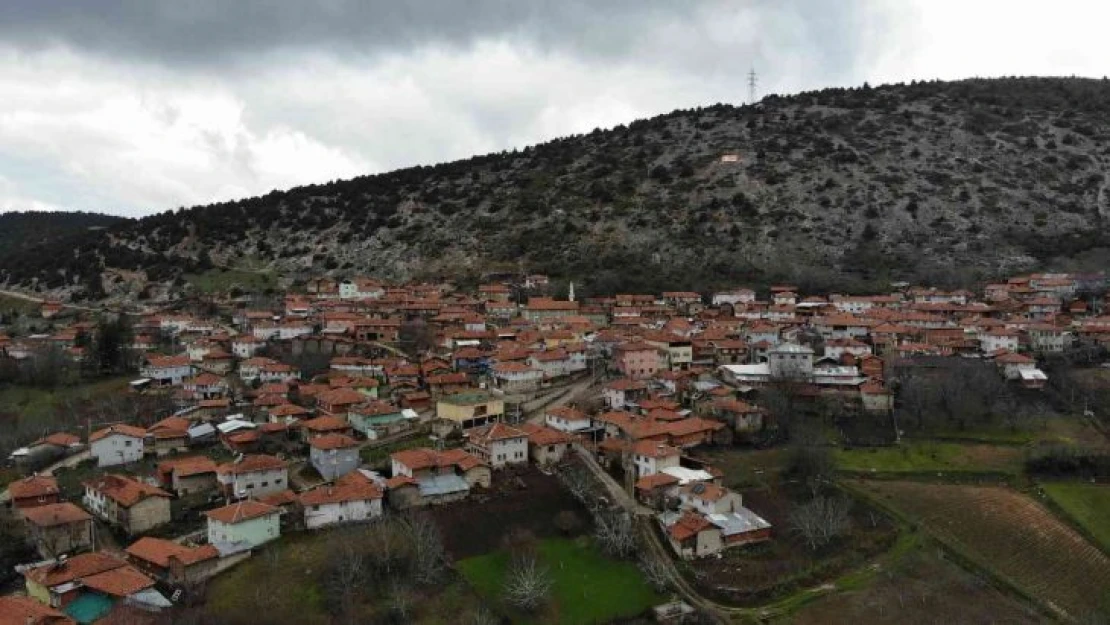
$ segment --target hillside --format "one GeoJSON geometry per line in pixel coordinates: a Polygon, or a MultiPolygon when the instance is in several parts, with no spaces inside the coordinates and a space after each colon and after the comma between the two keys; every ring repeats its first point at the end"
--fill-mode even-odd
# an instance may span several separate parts
{"type": "Polygon", "coordinates": [[[1110,161],[1110,80],[1017,78],[838,89],[766,98],[757,106],[720,105],[681,111],[511,152],[270,193],[265,196],[166,213],[82,234],[79,241],[56,241],[0,254],[0,283],[71,291],[74,296],[99,297],[119,290],[118,269],[163,284],[211,265],[266,267],[294,276],[299,273],[364,274],[396,279],[441,276],[473,281],[486,271],[526,269],[576,281],[585,292],[674,288],[705,288],[728,283],[790,280],[811,289],[856,289],[875,282],[902,278],[950,285],[1032,267],[1096,259],[1107,242],[1107,166],[1110,161]],[[738,154],[739,162],[722,162],[725,154],[738,154]]]}
{"type": "Polygon", "coordinates": [[[124,218],[107,215],[87,212],[10,212],[0,214],[0,254],[22,253],[47,245],[51,245],[56,241],[87,233],[91,229],[101,229],[121,224],[128,221],[124,218]]]}

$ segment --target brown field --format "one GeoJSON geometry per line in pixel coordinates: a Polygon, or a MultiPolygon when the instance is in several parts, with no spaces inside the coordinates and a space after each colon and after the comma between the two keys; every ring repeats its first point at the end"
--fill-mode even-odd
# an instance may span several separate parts
{"type": "Polygon", "coordinates": [[[689,562],[690,581],[707,596],[730,605],[759,605],[797,590],[828,582],[891,549],[898,537],[897,527],[885,514],[862,501],[854,501],[851,512],[851,529],[831,544],[815,552],[808,547],[802,537],[790,529],[789,514],[799,503],[808,499],[809,495],[798,488],[772,488],[742,490],[743,504],[773,525],[773,540],[764,543],[726,550],[720,558],[710,557],[689,562]]]}
{"type": "Polygon", "coordinates": [[[1074,618],[1082,618],[1101,608],[1103,599],[1110,593],[1110,558],[1031,498],[1004,487],[951,485],[909,482],[854,481],[853,485],[871,494],[908,517],[919,520],[926,530],[981,566],[993,572],[1026,594],[1074,618]]]}
{"type": "Polygon", "coordinates": [[[539,538],[562,535],[555,524],[555,517],[562,510],[573,510],[582,522],[581,531],[589,531],[590,514],[566,491],[555,477],[546,475],[533,468],[521,470],[501,470],[494,472],[490,493],[474,494],[465,501],[427,508],[440,529],[447,550],[455,560],[486,554],[504,547],[503,540],[510,529],[524,529],[539,538]]]}
{"type": "Polygon", "coordinates": [[[926,547],[909,554],[890,570],[880,572],[874,580],[862,589],[830,595],[805,606],[781,623],[795,625],[886,625],[932,625],[938,623],[994,623],[1012,625],[1044,623],[1044,617],[1016,598],[1003,593],[983,579],[972,574],[940,556],[935,549],[926,547]]]}

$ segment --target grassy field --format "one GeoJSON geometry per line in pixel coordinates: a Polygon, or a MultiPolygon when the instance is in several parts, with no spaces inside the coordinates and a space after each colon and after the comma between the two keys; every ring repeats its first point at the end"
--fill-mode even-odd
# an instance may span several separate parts
{"type": "Polygon", "coordinates": [[[895,562],[883,567],[857,588],[824,596],[806,604],[789,616],[777,622],[783,625],[857,625],[862,623],[880,625],[932,625],[936,623],[1004,623],[1011,625],[1035,624],[1044,622],[1044,618],[1017,599],[1007,595],[952,562],[941,557],[935,549],[920,547],[895,562]]]}
{"type": "Polygon", "coordinates": [[[12,385],[0,387],[0,414],[9,413],[18,415],[22,419],[33,419],[49,415],[57,404],[70,400],[79,400],[94,399],[127,391],[130,377],[119,377],[83,384],[47,389],[12,385]]]}
{"type": "Polygon", "coordinates": [[[40,308],[40,304],[35,302],[2,294],[0,294],[0,312],[4,313],[13,312],[23,314],[37,314],[40,308]]]}
{"type": "Polygon", "coordinates": [[[1080,526],[1101,544],[1104,549],[1110,550],[1110,485],[1103,485],[1078,482],[1048,482],[1040,485],[1044,491],[1074,522],[1080,526]]]}
{"type": "Polygon", "coordinates": [[[201,274],[184,274],[184,280],[202,293],[210,293],[225,292],[236,286],[244,292],[261,292],[267,289],[276,287],[276,280],[273,274],[267,273],[260,273],[216,268],[201,274]]]}
{"type": "MultiPolygon", "coordinates": [[[[570,625],[601,623],[635,616],[663,601],[646,583],[633,563],[609,560],[593,548],[587,539],[548,539],[540,542],[538,548],[541,559],[549,568],[554,579],[553,599],[548,609],[530,618],[506,609],[514,623],[556,623],[570,625]]],[[[510,557],[504,551],[461,560],[456,567],[481,595],[491,601],[500,604],[501,584],[510,557]]]]}
{"type": "Polygon", "coordinates": [[[881,481],[851,481],[850,485],[868,494],[909,519],[921,524],[925,530],[955,551],[1046,606],[1052,606],[1074,618],[1081,618],[1100,608],[1105,594],[1110,593],[1110,559],[1078,533],[1031,498],[1004,487],[950,485],[913,482],[881,481]]]}
{"type": "Polygon", "coordinates": [[[838,466],[842,470],[862,472],[896,473],[907,472],[995,472],[1016,474],[1021,471],[1024,458],[1024,449],[1012,446],[922,441],[906,441],[894,447],[837,449],[835,455],[838,466]]]}

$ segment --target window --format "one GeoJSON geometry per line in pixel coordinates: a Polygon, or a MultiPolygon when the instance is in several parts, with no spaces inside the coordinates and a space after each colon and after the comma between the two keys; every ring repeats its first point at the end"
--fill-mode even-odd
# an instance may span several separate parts
{"type": "Polygon", "coordinates": [[[280,485],[283,481],[283,478],[278,478],[274,480],[274,484],[276,485],[280,485]]]}
{"type": "Polygon", "coordinates": [[[132,443],[132,441],[131,440],[128,440],[124,441],[124,446],[127,447],[131,447],[132,443]]]}
{"type": "Polygon", "coordinates": [[[266,487],[269,485],[268,481],[263,481],[260,486],[262,487],[266,487]]]}
{"type": "Polygon", "coordinates": [[[249,489],[253,489],[254,488],[254,484],[253,483],[249,483],[245,485],[245,488],[249,489]]]}

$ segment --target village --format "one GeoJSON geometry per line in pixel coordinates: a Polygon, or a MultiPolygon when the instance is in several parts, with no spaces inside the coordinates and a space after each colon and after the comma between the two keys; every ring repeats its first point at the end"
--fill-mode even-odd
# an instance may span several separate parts
{"type": "MultiPolygon", "coordinates": [[[[851,516],[870,546],[816,574],[840,574],[885,552],[897,539],[896,520],[878,520],[872,503],[806,520],[806,507],[839,503],[827,453],[836,453],[842,476],[882,472],[866,464],[948,413],[951,430],[974,430],[983,421],[1044,403],[1061,360],[1083,357],[1097,370],[1110,346],[1110,315],[1105,275],[1042,273],[1014,277],[973,292],[900,284],[875,295],[806,295],[795,286],[576,298],[573,283],[559,295],[545,275],[511,277],[464,290],[452,284],[390,284],[370,278],[313,278],[279,293],[270,307],[227,293],[120,314],[75,309],[60,301],[46,301],[33,313],[35,332],[14,324],[0,328],[0,357],[14,372],[50,360],[80,364],[95,350],[105,316],[123,320],[130,373],[119,391],[143,408],[86,414],[48,432],[25,426],[6,452],[13,474],[2,497],[32,551],[0,600],[0,613],[23,615],[28,623],[96,623],[129,614],[165,616],[209,584],[292,537],[432,511],[477,510],[488,501],[527,496],[536,483],[570,494],[583,525],[606,528],[615,519],[649,559],[644,576],[662,578],[654,617],[672,623],[692,611],[775,598],[772,586],[748,596],[738,582],[705,583],[746,553],[779,553],[790,540],[819,552],[844,539],[851,516]],[[790,480],[772,482],[756,458],[774,457],[790,480]],[[774,483],[748,496],[745,487],[774,483]]],[[[1098,420],[1092,405],[1075,407],[1075,419],[1098,420]]]]}

